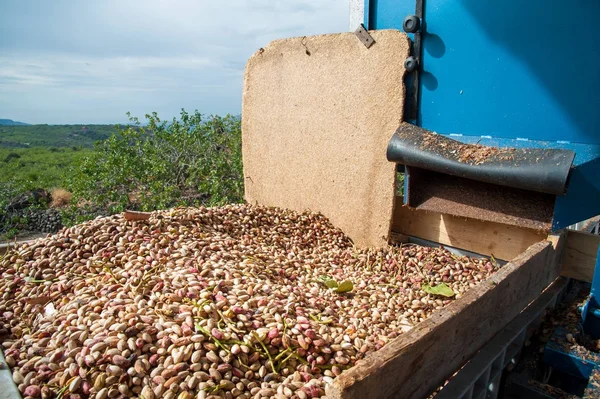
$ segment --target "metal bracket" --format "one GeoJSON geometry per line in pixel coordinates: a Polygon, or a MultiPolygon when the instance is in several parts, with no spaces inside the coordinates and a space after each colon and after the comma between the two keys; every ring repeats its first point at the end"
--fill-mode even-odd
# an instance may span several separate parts
{"type": "MultiPolygon", "coordinates": [[[[422,31],[424,28],[424,0],[416,0],[415,16],[421,21],[420,26],[422,28],[414,32],[413,43],[413,56],[416,60],[418,66],[420,63],[422,52],[422,31]]],[[[419,105],[420,75],[419,66],[413,72],[413,77],[412,81],[413,85],[412,90],[412,95],[410,111],[408,118],[410,120],[414,120],[418,122],[418,111],[419,105]]]]}
{"type": "Polygon", "coordinates": [[[591,287],[590,296],[581,309],[582,315],[582,324],[584,332],[593,339],[600,339],[600,247],[597,254],[595,271],[591,287]]]}
{"type": "Polygon", "coordinates": [[[356,29],[354,33],[365,46],[366,48],[370,48],[375,42],[373,38],[366,29],[363,24],[360,24],[358,28],[356,29]]]}

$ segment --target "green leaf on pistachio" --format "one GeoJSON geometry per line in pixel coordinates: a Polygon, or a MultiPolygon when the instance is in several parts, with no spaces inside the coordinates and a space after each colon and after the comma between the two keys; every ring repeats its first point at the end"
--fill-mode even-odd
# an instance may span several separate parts
{"type": "Polygon", "coordinates": [[[338,287],[338,283],[333,279],[331,277],[323,275],[325,276],[319,276],[319,281],[329,288],[332,289],[336,288],[338,287]]]}
{"type": "Polygon", "coordinates": [[[444,283],[440,283],[440,284],[433,286],[432,286],[428,284],[422,284],[421,289],[427,293],[435,295],[439,295],[447,297],[451,297],[455,295],[454,291],[446,284],[444,283]]]}
{"type": "Polygon", "coordinates": [[[340,293],[345,293],[349,292],[353,290],[353,284],[351,281],[347,280],[346,280],[342,282],[334,289],[335,292],[340,293]]]}

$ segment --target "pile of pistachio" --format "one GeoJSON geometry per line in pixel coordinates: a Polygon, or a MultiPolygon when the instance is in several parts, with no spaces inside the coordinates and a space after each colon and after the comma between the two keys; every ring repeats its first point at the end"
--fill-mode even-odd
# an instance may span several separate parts
{"type": "Polygon", "coordinates": [[[24,397],[39,398],[263,398],[313,398],[325,395],[325,387],[340,374],[461,295],[498,269],[493,261],[456,256],[443,249],[406,245],[375,249],[356,249],[348,238],[322,215],[247,205],[230,205],[216,208],[179,208],[151,213],[149,220],[129,221],[120,215],[92,220],[13,249],[0,260],[0,340],[15,383],[24,397]]]}

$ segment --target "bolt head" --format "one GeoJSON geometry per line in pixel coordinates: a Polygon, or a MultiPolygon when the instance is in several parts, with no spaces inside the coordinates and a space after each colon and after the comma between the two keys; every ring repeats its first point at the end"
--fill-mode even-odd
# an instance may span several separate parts
{"type": "Polygon", "coordinates": [[[407,72],[412,72],[417,69],[418,65],[418,62],[416,58],[411,56],[405,60],[404,65],[407,72]]]}
{"type": "Polygon", "coordinates": [[[420,22],[421,24],[420,18],[415,15],[409,15],[404,19],[403,24],[403,30],[408,33],[414,33],[419,31],[420,27],[420,22]]]}

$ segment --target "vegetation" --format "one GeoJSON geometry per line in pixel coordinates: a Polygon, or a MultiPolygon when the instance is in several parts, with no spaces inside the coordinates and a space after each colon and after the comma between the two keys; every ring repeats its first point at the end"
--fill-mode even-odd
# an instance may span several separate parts
{"type": "Polygon", "coordinates": [[[24,220],[20,220],[24,215],[18,215],[11,212],[10,206],[14,199],[18,197],[22,193],[22,189],[15,183],[10,181],[8,182],[0,183],[0,238],[11,238],[18,233],[18,226],[21,224],[26,224],[24,220]]]}
{"type": "Polygon", "coordinates": [[[64,147],[83,147],[92,148],[96,141],[104,140],[109,137],[115,130],[115,125],[27,125],[23,126],[19,125],[0,125],[0,148],[64,147]]]}
{"type": "Polygon", "coordinates": [[[13,232],[25,224],[21,213],[12,211],[8,205],[25,192],[38,188],[53,189],[51,206],[60,207],[66,224],[77,223],[99,214],[112,214],[126,209],[149,210],[161,209],[182,205],[214,205],[243,201],[243,191],[241,148],[241,128],[239,118],[230,115],[205,117],[198,112],[190,114],[182,110],[180,118],[168,122],[160,120],[157,114],[146,115],[147,123],[143,125],[137,118],[130,118],[131,124],[124,127],[106,126],[82,131],[73,126],[0,126],[0,233],[13,232]],[[89,149],[89,140],[100,138],[93,147],[89,149]],[[46,128],[52,128],[53,132],[47,133],[46,128]],[[1,143],[14,143],[9,147],[1,143]]]}
{"type": "Polygon", "coordinates": [[[36,188],[41,188],[50,189],[56,187],[65,187],[66,182],[65,179],[69,168],[80,162],[81,159],[93,152],[91,149],[76,147],[34,147],[32,148],[14,148],[12,149],[0,148],[0,184],[6,184],[11,182],[20,187],[24,191],[30,190],[36,188]]]}
{"type": "Polygon", "coordinates": [[[74,195],[74,200],[77,205],[88,204],[105,209],[111,214],[125,209],[154,210],[180,205],[213,205],[241,201],[243,196],[241,150],[241,132],[239,119],[231,116],[222,117],[216,116],[205,119],[197,111],[191,115],[182,110],[180,120],[175,119],[169,123],[160,120],[157,114],[146,115],[148,123],[143,129],[138,119],[131,118],[132,125],[119,131],[103,142],[75,168],[69,185],[74,195]]]}

